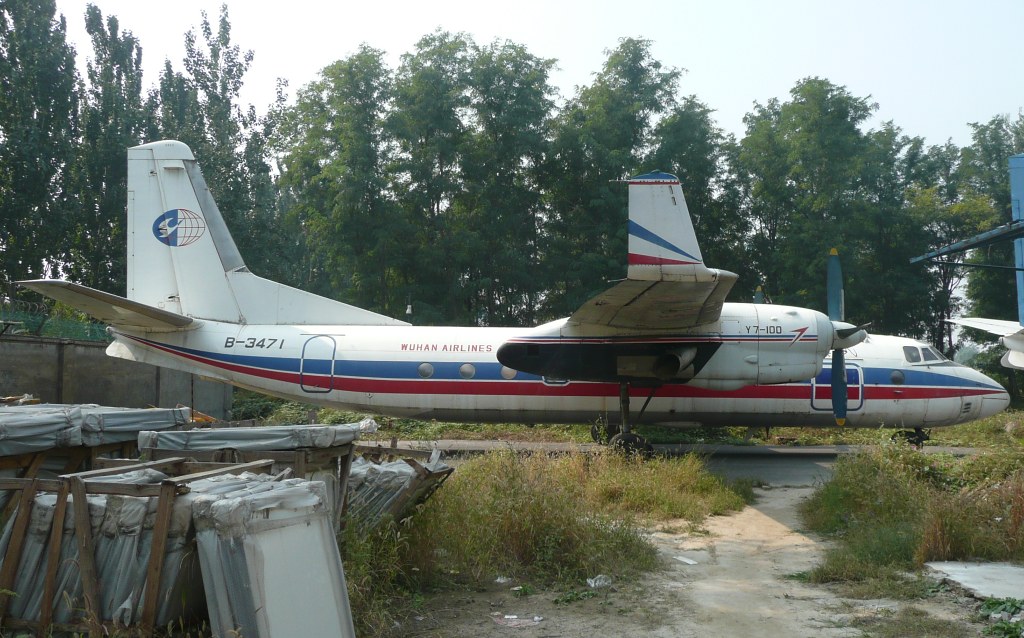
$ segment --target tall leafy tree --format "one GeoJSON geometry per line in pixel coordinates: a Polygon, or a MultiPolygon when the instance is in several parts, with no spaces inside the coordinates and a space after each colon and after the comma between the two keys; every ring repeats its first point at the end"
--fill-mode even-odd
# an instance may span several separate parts
{"type": "Polygon", "coordinates": [[[283,133],[288,140],[288,150],[282,159],[281,185],[291,199],[288,214],[305,239],[311,258],[307,271],[311,276],[305,283],[325,294],[335,294],[357,305],[390,314],[405,310],[401,267],[412,230],[406,226],[389,191],[385,173],[394,149],[385,134],[384,120],[392,92],[392,77],[383,60],[384,52],[363,45],[354,55],[323,68],[318,79],[299,92],[297,103],[286,117],[283,133]]]}
{"type": "Polygon", "coordinates": [[[58,275],[66,260],[61,249],[69,212],[68,169],[74,155],[78,109],[78,83],[73,50],[66,40],[66,22],[63,16],[57,17],[54,0],[1,0],[0,5],[0,286],[18,279],[58,275]]]}
{"type": "Polygon", "coordinates": [[[192,29],[185,36],[184,73],[176,72],[168,60],[160,77],[159,86],[148,102],[158,109],[160,136],[181,140],[190,146],[203,168],[203,172],[246,263],[254,270],[268,277],[286,279],[290,276],[293,258],[285,243],[277,240],[276,192],[270,168],[270,142],[284,96],[280,91],[267,116],[258,116],[253,105],[243,109],[238,102],[243,80],[253,58],[253,51],[242,52],[238,45],[232,43],[227,5],[222,5],[215,30],[205,12],[201,12],[200,39],[192,29]]]}
{"type": "Polygon", "coordinates": [[[468,135],[465,114],[470,102],[468,83],[472,43],[465,34],[452,34],[439,30],[421,39],[416,45],[414,53],[404,54],[395,79],[394,107],[389,116],[387,128],[396,145],[396,156],[388,171],[392,178],[391,188],[413,234],[407,238],[415,249],[408,250],[403,267],[417,323],[464,323],[473,320],[471,298],[459,280],[465,256],[455,251],[467,239],[458,235],[459,230],[448,210],[464,188],[463,157],[468,135]]]}
{"type": "Polygon", "coordinates": [[[69,277],[88,286],[121,294],[125,293],[125,242],[126,170],[125,149],[145,141],[144,133],[149,117],[143,108],[142,75],[142,51],[139,42],[130,32],[122,31],[117,18],[112,15],[104,19],[98,7],[89,4],[85,16],[86,29],[91,38],[93,53],[87,66],[87,84],[81,106],[81,139],[72,171],[76,203],[71,229],[67,236],[69,243],[69,277]]]}
{"type": "Polygon", "coordinates": [[[547,168],[550,218],[546,228],[548,242],[545,252],[552,283],[542,311],[549,317],[563,315],[576,309],[589,297],[607,287],[607,280],[623,277],[627,240],[627,189],[619,181],[653,167],[643,167],[643,160],[651,149],[655,120],[674,106],[679,70],[665,67],[651,56],[649,40],[626,38],[612,51],[592,85],[580,89],[555,120],[552,156],[547,168]]]}
{"type": "Polygon", "coordinates": [[[830,248],[837,246],[842,250],[852,224],[864,156],[869,144],[860,128],[875,108],[870,103],[821,78],[808,78],[797,83],[790,93],[791,99],[783,104],[775,100],[758,107],[745,120],[747,129],[738,158],[750,191],[749,205],[755,222],[753,242],[755,259],[768,290],[777,302],[822,309],[825,304],[825,261],[830,248]]]}
{"type": "Polygon", "coordinates": [[[679,177],[705,262],[710,266],[735,272],[741,276],[731,297],[735,299],[751,295],[758,282],[752,267],[749,251],[750,222],[741,206],[741,188],[732,169],[732,155],[735,145],[733,138],[725,135],[712,118],[713,111],[694,96],[685,97],[655,128],[653,153],[645,160],[645,165],[674,174],[679,177]]]}
{"type": "Polygon", "coordinates": [[[468,133],[462,158],[463,191],[457,198],[454,212],[461,227],[463,275],[462,279],[470,297],[470,319],[486,325],[520,325],[533,323],[544,283],[539,274],[539,237],[542,215],[540,170],[547,152],[553,90],[547,80],[555,61],[536,58],[520,45],[507,42],[496,42],[474,50],[468,73],[471,129],[468,133]]]}
{"type": "MultiPolygon", "coordinates": [[[[984,123],[972,123],[972,143],[963,149],[962,175],[965,182],[972,190],[989,198],[992,202],[994,215],[985,225],[992,226],[1007,223],[1012,219],[1009,189],[1008,158],[1012,155],[1024,152],[1024,114],[1019,114],[1016,120],[1001,114],[984,123]]],[[[976,251],[967,261],[1007,268],[1002,270],[974,268],[969,271],[968,292],[972,315],[1008,319],[1017,319],[1016,295],[1006,293],[1017,289],[1013,271],[1008,269],[1013,266],[1013,247],[1011,242],[1000,242],[984,250],[976,251]]]]}

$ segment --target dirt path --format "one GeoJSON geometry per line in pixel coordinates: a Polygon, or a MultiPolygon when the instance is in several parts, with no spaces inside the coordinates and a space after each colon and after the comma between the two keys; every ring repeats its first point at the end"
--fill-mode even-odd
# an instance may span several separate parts
{"type": "MultiPolygon", "coordinates": [[[[812,493],[811,487],[780,487],[758,491],[758,503],[732,515],[708,519],[701,534],[675,533],[670,523],[651,536],[666,562],[666,569],[651,574],[640,583],[600,590],[599,596],[566,604],[553,603],[556,593],[544,592],[518,597],[505,585],[494,585],[490,590],[471,594],[448,594],[427,600],[423,614],[407,623],[405,635],[459,637],[592,638],[630,636],[661,638],[720,636],[852,637],[866,635],[858,628],[884,622],[900,613],[905,603],[840,599],[831,589],[805,584],[791,575],[813,568],[825,547],[824,542],[801,532],[797,504],[812,493]]],[[[971,605],[947,593],[924,602],[914,601],[915,613],[944,618],[958,626],[970,613],[971,605]]],[[[963,631],[952,635],[979,635],[974,628],[963,624],[963,631]]]]}

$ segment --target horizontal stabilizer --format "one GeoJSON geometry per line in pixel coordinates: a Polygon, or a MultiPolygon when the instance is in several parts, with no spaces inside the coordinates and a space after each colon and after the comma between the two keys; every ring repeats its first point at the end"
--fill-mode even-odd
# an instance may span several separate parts
{"type": "Polygon", "coordinates": [[[79,310],[105,323],[116,326],[133,327],[149,330],[178,330],[188,327],[194,319],[156,308],[115,295],[80,285],[60,280],[31,280],[16,282],[23,286],[79,310]]]}

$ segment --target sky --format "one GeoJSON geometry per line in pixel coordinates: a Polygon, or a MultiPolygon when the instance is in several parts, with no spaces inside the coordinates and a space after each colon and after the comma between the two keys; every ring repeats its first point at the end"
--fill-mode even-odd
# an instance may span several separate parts
{"type": "MultiPolygon", "coordinates": [[[[924,137],[928,144],[970,144],[970,122],[986,122],[1000,113],[1015,117],[1024,105],[1024,88],[1013,43],[1024,20],[1024,2],[1017,0],[864,0],[854,3],[819,0],[679,0],[645,4],[605,0],[519,0],[515,2],[393,0],[377,3],[318,0],[291,0],[271,3],[258,0],[177,0],[173,3],[132,0],[91,0],[105,16],[116,15],[123,30],[131,31],[141,42],[146,88],[154,85],[166,59],[183,72],[184,33],[199,26],[204,9],[216,29],[221,4],[227,4],[233,43],[255,53],[240,100],[262,111],[274,100],[277,78],[287,79],[290,99],[325,67],[356,52],[361,43],[384,51],[390,67],[397,68],[401,54],[413,51],[416,41],[437,29],[468,34],[478,44],[508,40],[526,47],[534,56],[557,59],[558,68],[550,78],[564,100],[589,83],[622,37],[650,39],[652,56],[666,66],[685,70],[679,84],[680,96],[694,95],[714,111],[717,125],[740,138],[744,132],[743,116],[773,98],[786,101],[793,86],[804,77],[822,77],[879,106],[867,128],[892,120],[905,134],[924,137]]],[[[92,49],[83,25],[87,0],[56,0],[57,10],[68,20],[68,37],[79,53],[81,70],[92,49]]]]}

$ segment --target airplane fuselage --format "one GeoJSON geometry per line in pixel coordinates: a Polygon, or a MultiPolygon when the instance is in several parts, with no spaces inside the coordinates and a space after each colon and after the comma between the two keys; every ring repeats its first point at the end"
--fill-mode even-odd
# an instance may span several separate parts
{"type": "MultiPolygon", "coordinates": [[[[527,337],[538,339],[567,330],[562,321],[533,329],[382,326],[251,326],[205,321],[201,329],[160,335],[119,332],[108,353],[158,365],[192,371],[242,387],[311,404],[399,417],[477,422],[570,423],[617,422],[619,418],[619,383],[568,380],[524,373],[502,365],[495,356],[502,344],[527,337]]],[[[793,372],[799,376],[786,383],[716,384],[716,369],[765,369],[750,362],[768,356],[782,367],[789,354],[794,362],[822,358],[816,329],[801,330],[795,323],[784,332],[758,320],[756,313],[744,319],[733,307],[753,307],[764,314],[773,307],[727,303],[720,330],[665,336],[681,347],[713,347],[712,355],[693,379],[671,382],[634,378],[629,391],[640,403],[655,394],[637,423],[722,426],[834,426],[829,363],[793,372]]],[[[868,341],[847,350],[848,427],[933,427],[951,425],[998,413],[1009,403],[1005,390],[977,371],[946,360],[910,362],[906,348],[919,352],[927,346],[910,339],[873,334],[868,341]]],[[[577,348],[629,348],[659,340],[647,334],[643,339],[619,334],[571,341],[577,348]]]]}

